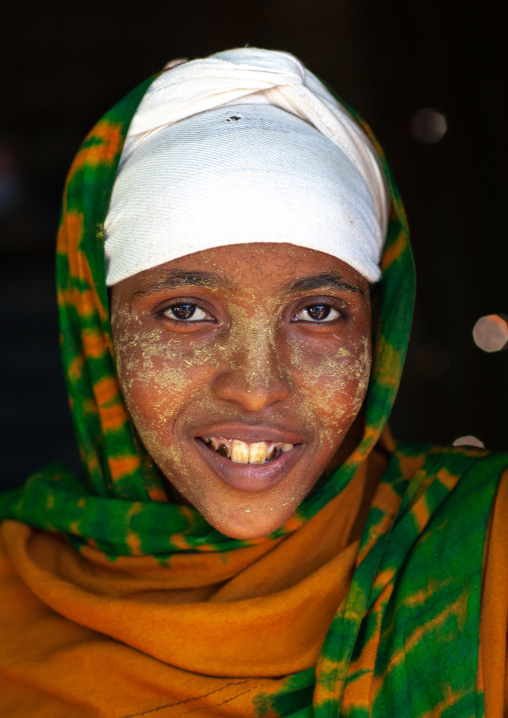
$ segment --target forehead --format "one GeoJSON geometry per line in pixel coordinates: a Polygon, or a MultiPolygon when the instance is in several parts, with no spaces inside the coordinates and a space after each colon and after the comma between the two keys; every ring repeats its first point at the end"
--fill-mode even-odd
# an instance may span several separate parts
{"type": "Polygon", "coordinates": [[[116,285],[115,293],[146,294],[186,285],[200,286],[215,291],[254,291],[259,290],[272,296],[281,292],[293,289],[310,290],[326,285],[341,291],[366,294],[369,282],[352,267],[341,260],[326,253],[285,243],[257,243],[237,244],[213,248],[187,255],[134,275],[116,285]]]}

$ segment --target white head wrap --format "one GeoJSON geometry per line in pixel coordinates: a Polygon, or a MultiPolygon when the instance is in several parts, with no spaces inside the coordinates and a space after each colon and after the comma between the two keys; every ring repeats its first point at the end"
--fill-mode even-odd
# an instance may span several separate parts
{"type": "Polygon", "coordinates": [[[380,279],[379,261],[386,232],[389,201],[384,179],[375,150],[361,128],[316,77],[289,53],[244,47],[182,64],[162,73],[148,88],[131,122],[124,147],[105,224],[108,287],[139,272],[186,255],[214,247],[250,242],[285,242],[328,253],[348,263],[371,282],[380,279]]]}

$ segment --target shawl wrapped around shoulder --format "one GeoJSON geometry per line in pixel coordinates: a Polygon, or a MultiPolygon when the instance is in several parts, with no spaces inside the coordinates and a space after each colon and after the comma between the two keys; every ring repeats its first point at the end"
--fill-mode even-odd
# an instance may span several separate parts
{"type": "Polygon", "coordinates": [[[395,444],[385,426],[399,383],[409,335],[414,291],[414,270],[403,207],[378,143],[360,117],[383,161],[393,201],[379,291],[381,316],[375,331],[373,368],[359,433],[347,458],[329,469],[288,522],[270,536],[254,541],[233,540],[215,531],[194,509],[169,503],[158,471],[137,438],[121,394],[113,352],[105,277],[103,225],[126,132],[150,79],[117,104],[93,129],[76,156],[66,183],[57,249],[57,278],[62,350],[70,401],[85,473],[81,479],[55,464],[32,476],[23,487],[0,498],[0,706],[1,716],[25,716],[130,718],[149,715],[176,718],[183,716],[363,717],[503,716],[505,696],[506,636],[508,621],[507,529],[508,485],[501,480],[508,456],[461,448],[395,444]]]}

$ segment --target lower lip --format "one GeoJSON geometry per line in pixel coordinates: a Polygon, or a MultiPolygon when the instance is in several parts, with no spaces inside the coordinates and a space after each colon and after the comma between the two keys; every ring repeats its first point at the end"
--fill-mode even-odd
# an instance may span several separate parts
{"type": "Polygon", "coordinates": [[[298,443],[289,451],[281,454],[278,458],[263,464],[238,464],[210,449],[199,439],[195,439],[198,449],[208,464],[213,470],[226,484],[235,489],[247,492],[261,492],[279,483],[293,468],[300,457],[303,445],[298,443]]]}

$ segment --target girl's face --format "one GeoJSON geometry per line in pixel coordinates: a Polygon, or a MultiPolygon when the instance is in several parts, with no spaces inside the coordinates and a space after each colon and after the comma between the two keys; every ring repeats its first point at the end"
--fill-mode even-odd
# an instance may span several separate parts
{"type": "Polygon", "coordinates": [[[291,516],[314,485],[344,439],[363,402],[369,378],[371,359],[369,286],[367,280],[347,264],[324,253],[287,244],[249,243],[211,249],[179,258],[118,283],[112,290],[112,326],[119,374],[127,405],[142,441],[168,481],[168,493],[173,500],[193,504],[211,525],[227,536],[252,540],[273,532],[291,516]]]}

